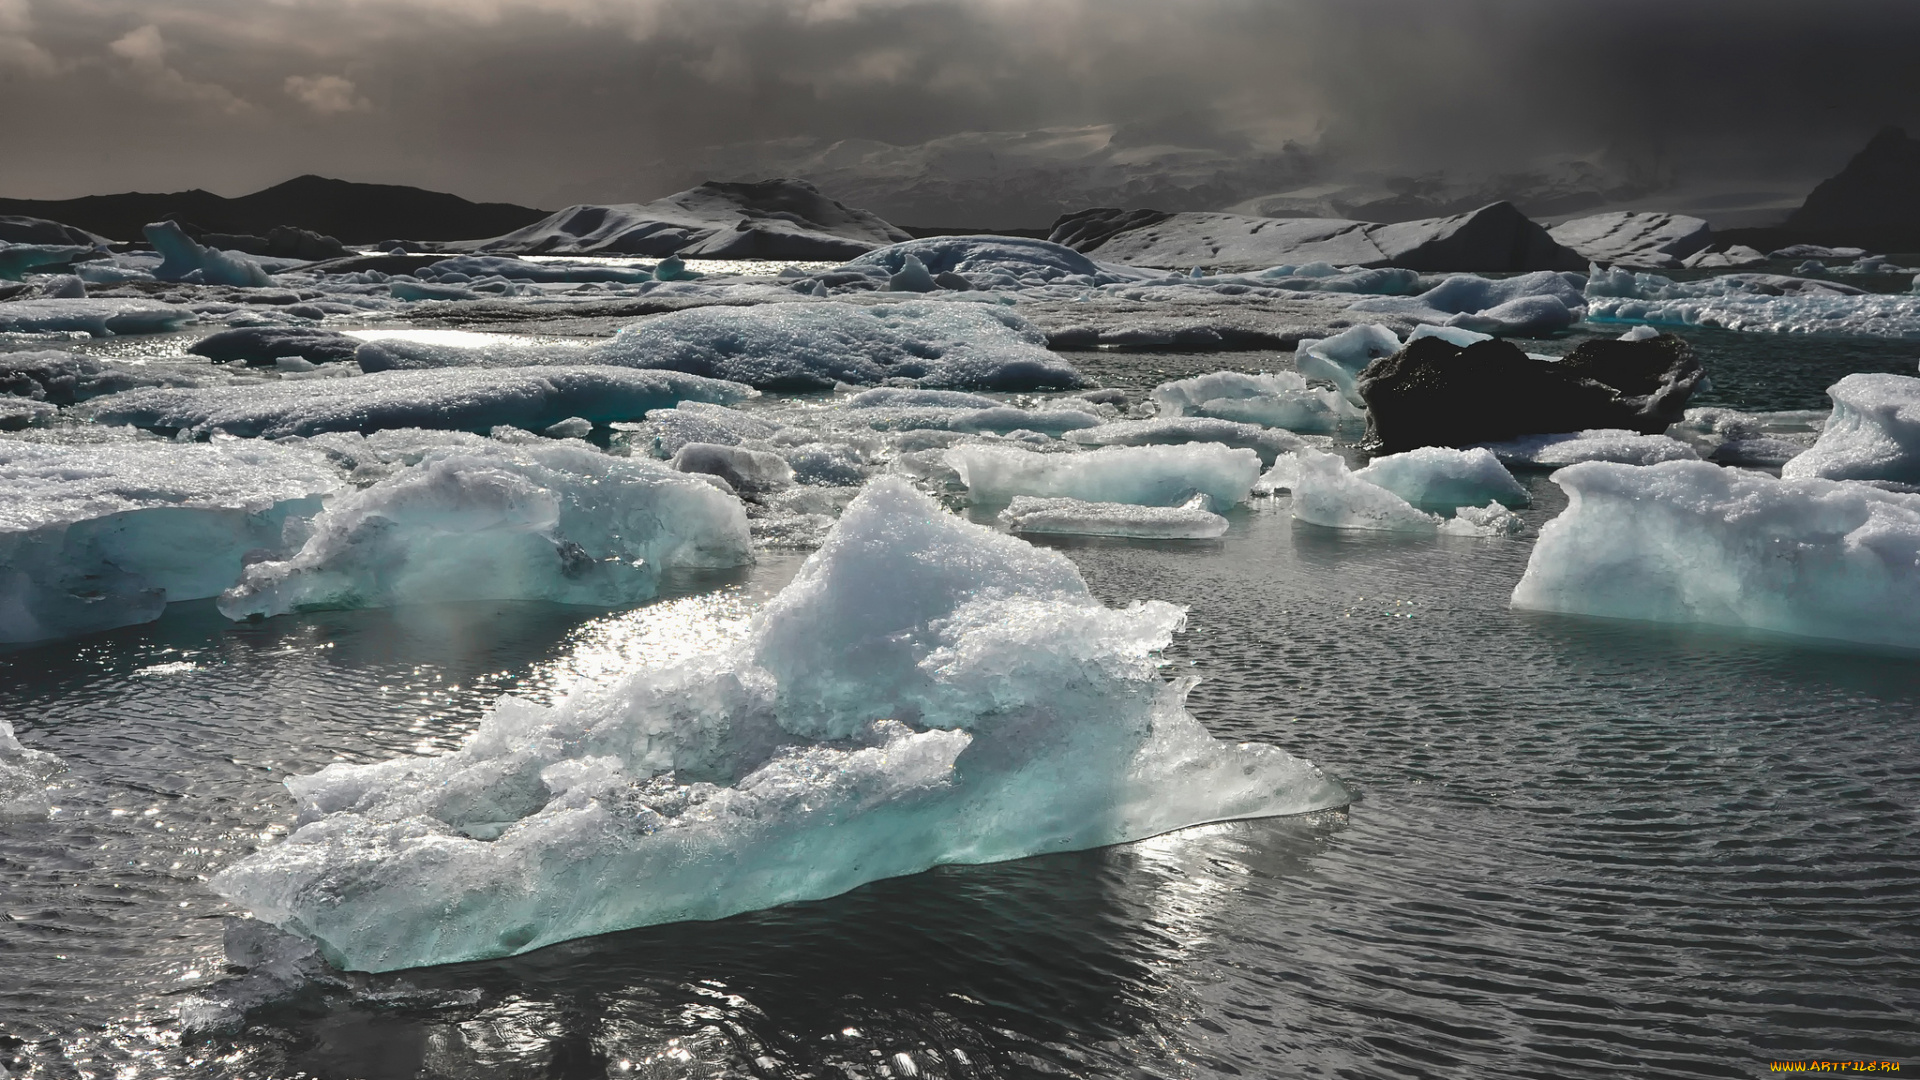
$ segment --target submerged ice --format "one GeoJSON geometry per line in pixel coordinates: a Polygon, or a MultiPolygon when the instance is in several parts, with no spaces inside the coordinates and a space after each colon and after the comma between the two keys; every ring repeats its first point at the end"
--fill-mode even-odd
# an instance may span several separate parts
{"type": "Polygon", "coordinates": [[[859,496],[791,584],[730,644],[686,661],[643,666],[609,689],[581,692],[548,709],[504,698],[458,752],[365,765],[338,764],[291,782],[304,822],[285,842],[248,857],[215,877],[214,888],[262,919],[314,939],[335,966],[374,971],[511,954],[584,935],[678,920],[711,919],[794,900],[831,896],[869,881],[949,863],[986,862],[1121,842],[1205,821],[1302,812],[1345,804],[1346,791],[1311,765],[1270,746],[1216,742],[1182,706],[1191,682],[1163,680],[1157,655],[1185,619],[1179,607],[1151,600],[1112,610],[1096,600],[1067,558],[953,517],[900,480],[880,479],[859,496]]]}

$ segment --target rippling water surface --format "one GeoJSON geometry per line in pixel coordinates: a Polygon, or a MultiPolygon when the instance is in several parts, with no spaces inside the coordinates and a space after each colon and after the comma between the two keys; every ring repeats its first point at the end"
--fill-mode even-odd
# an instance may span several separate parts
{"type": "MultiPolygon", "coordinates": [[[[722,635],[795,572],[798,556],[771,556],[746,573],[676,579],[660,603],[622,615],[529,604],[476,604],[227,623],[206,604],[177,605],[155,625],[0,653],[0,710],[29,745],[67,760],[50,822],[0,825],[0,1066],[26,1076],[592,1077],[1757,1076],[1773,1058],[1920,1059],[1920,668],[1909,653],[1874,654],[1736,632],[1517,614],[1506,606],[1532,541],[1357,537],[1292,523],[1283,500],[1236,511],[1226,538],[1205,542],[1056,541],[1109,603],[1151,596],[1191,605],[1190,624],[1168,659],[1204,678],[1190,705],[1218,735],[1283,744],[1337,774],[1360,795],[1349,812],[1207,827],[1114,849],[936,871],[770,912],[580,940],[516,959],[329,981],[252,1016],[243,1032],[182,1044],[171,1012],[184,996],[221,978],[227,909],[203,878],[290,828],[286,773],[453,747],[502,691],[547,698],[618,672],[629,656],[695,648],[722,635]]],[[[1532,477],[1535,528],[1563,504],[1557,487],[1532,477]]]]}

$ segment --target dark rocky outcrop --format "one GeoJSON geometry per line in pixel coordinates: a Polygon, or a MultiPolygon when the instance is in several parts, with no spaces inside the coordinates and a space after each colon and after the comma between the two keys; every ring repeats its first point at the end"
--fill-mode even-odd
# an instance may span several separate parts
{"type": "Polygon", "coordinates": [[[1816,186],[1802,206],[1788,217],[1783,232],[1827,245],[1856,245],[1879,251],[1920,251],[1920,140],[1912,139],[1901,128],[1889,127],[1880,130],[1840,173],[1816,186]]]}
{"type": "Polygon", "coordinates": [[[231,329],[217,332],[195,343],[188,351],[217,362],[243,361],[249,365],[270,366],[280,357],[297,356],[313,364],[352,361],[361,340],[339,332],[312,328],[275,326],[257,326],[231,329]]]}
{"type": "Polygon", "coordinates": [[[1677,336],[1665,334],[1642,341],[1598,340],[1585,342],[1558,361],[1535,360],[1509,341],[1491,340],[1460,347],[1436,337],[1418,339],[1393,355],[1374,361],[1361,373],[1356,386],[1369,411],[1364,446],[1374,453],[1397,453],[1425,446],[1465,447],[1533,435],[1612,427],[1656,435],[1682,417],[1688,398],[1706,374],[1688,344],[1677,336]]]}
{"type": "Polygon", "coordinates": [[[0,243],[66,246],[102,246],[109,243],[108,239],[57,221],[31,216],[8,215],[0,217],[0,243]]]}

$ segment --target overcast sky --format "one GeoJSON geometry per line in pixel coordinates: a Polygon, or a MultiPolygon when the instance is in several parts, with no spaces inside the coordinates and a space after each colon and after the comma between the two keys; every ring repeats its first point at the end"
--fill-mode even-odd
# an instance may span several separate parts
{"type": "Polygon", "coordinates": [[[1830,173],[1881,124],[1920,125],[1920,1],[1906,0],[0,0],[0,196],[37,198],[197,187],[235,196],[307,171],[551,207],[580,199],[651,198],[701,146],[770,140],[864,138],[907,144],[959,132],[1102,123],[1141,123],[1200,144],[1273,148],[1292,137],[1352,167],[1500,169],[1558,153],[1655,161],[1686,176],[1808,181],[1830,173]]]}

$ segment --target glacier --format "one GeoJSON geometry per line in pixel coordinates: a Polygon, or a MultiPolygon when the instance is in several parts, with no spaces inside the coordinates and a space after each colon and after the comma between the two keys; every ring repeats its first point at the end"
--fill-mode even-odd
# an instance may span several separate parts
{"type": "Polygon", "coordinates": [[[1568,507],[1544,527],[1511,599],[1514,608],[1617,618],[1733,626],[1874,645],[1920,648],[1920,495],[1887,492],[1858,481],[1788,479],[1696,461],[1676,461],[1641,467],[1599,462],[1573,465],[1552,476],[1570,497],[1568,507]]]}
{"type": "Polygon", "coordinates": [[[1313,811],[1347,804],[1346,790],[1315,767],[1274,747],[1215,741],[1182,705],[1192,680],[1164,681],[1157,655],[1184,622],[1182,608],[1151,600],[1112,610],[1095,599],[1067,558],[951,516],[899,479],[878,479],[859,496],[793,581],[726,644],[688,660],[642,666],[610,688],[578,692],[550,708],[503,698],[459,751],[362,765],[340,763],[287,782],[301,806],[301,825],[286,839],[219,872],[211,887],[260,919],[312,939],[334,967],[381,971],[520,953],[571,938],[657,923],[704,919],[843,892],[866,882],[950,863],[980,863],[1123,842],[1202,822],[1313,811]]]}
{"type": "MultiPolygon", "coordinates": [[[[513,599],[613,607],[635,604],[654,595],[660,568],[674,566],[717,567],[742,565],[753,559],[746,519],[739,502],[725,491],[647,460],[612,457],[583,444],[559,442],[506,443],[468,438],[422,452],[413,464],[361,490],[334,497],[304,528],[309,535],[299,550],[283,561],[254,561],[218,601],[219,610],[233,620],[328,608],[358,608],[456,600],[513,599]]],[[[337,453],[353,453],[336,438],[326,443],[337,453]]]]}
{"type": "Polygon", "coordinates": [[[1119,446],[1074,453],[1041,453],[1004,445],[974,444],[956,446],[944,451],[943,460],[958,474],[972,501],[984,503],[1007,501],[1018,495],[1166,507],[1186,503],[1195,493],[1207,495],[1216,506],[1229,507],[1245,501],[1260,473],[1260,457],[1253,450],[1232,448],[1212,443],[1193,443],[1174,446],[1119,446]]]}
{"type": "Polygon", "coordinates": [[[1906,485],[1920,485],[1920,378],[1882,373],[1857,373],[1846,376],[1827,390],[1834,409],[1812,447],[1783,464],[1782,476],[1789,479],[1810,478],[1886,481],[1906,485]]]}

